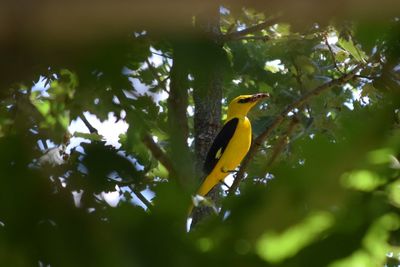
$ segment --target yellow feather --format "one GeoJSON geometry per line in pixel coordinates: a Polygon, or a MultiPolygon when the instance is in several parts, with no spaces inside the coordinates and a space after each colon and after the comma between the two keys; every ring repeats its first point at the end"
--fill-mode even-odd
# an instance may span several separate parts
{"type": "MultiPolygon", "coordinates": [[[[204,180],[197,192],[198,195],[205,196],[211,189],[229,174],[223,170],[235,170],[247,153],[251,145],[252,133],[251,124],[246,115],[251,108],[256,105],[259,100],[269,96],[265,94],[258,94],[256,95],[243,95],[232,100],[228,107],[228,113],[226,121],[228,121],[233,118],[238,118],[239,120],[234,134],[222,154],[222,148],[216,153],[215,158],[219,160],[213,169],[204,180]],[[245,102],[241,101],[248,98],[253,98],[256,100],[245,102]]],[[[190,208],[189,213],[190,215],[191,210],[190,208]]]]}

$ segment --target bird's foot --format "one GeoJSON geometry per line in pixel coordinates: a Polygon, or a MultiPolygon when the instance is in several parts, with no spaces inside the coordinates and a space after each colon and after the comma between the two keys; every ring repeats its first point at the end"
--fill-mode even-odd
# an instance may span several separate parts
{"type": "Polygon", "coordinates": [[[229,170],[223,167],[221,168],[221,172],[226,173],[236,173],[239,171],[237,170],[229,170]]]}

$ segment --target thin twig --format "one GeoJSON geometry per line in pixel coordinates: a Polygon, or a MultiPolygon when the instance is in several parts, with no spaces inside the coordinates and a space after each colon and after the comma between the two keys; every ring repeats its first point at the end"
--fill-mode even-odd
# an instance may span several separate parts
{"type": "Polygon", "coordinates": [[[152,211],[153,207],[153,204],[145,198],[143,194],[139,191],[134,188],[133,186],[129,186],[129,187],[131,190],[138,198],[147,208],[150,211],[152,211]]]}
{"type": "Polygon", "coordinates": [[[108,181],[117,185],[121,187],[128,186],[129,186],[136,183],[136,181],[132,180],[128,180],[124,181],[126,180],[119,181],[112,178],[107,177],[107,179],[108,181]]]}
{"type": "Polygon", "coordinates": [[[379,76],[373,76],[359,75],[355,75],[355,77],[364,79],[373,80],[379,78],[379,76]]]}
{"type": "Polygon", "coordinates": [[[308,101],[312,98],[326,91],[332,87],[338,85],[345,83],[353,79],[358,71],[366,64],[360,63],[350,72],[330,81],[319,86],[307,93],[292,103],[287,106],[279,115],[277,115],[270,125],[255,139],[247,155],[242,162],[239,170],[230,189],[229,194],[230,196],[234,194],[240,183],[244,177],[245,172],[250,162],[254,157],[259,148],[263,143],[270,135],[273,131],[276,128],[280,125],[287,116],[289,112],[304,105],[308,101]]]}
{"type": "Polygon", "coordinates": [[[245,36],[236,38],[235,40],[260,40],[267,41],[271,39],[271,37],[267,35],[262,35],[264,36],[245,36]]]}
{"type": "Polygon", "coordinates": [[[236,21],[230,25],[227,30],[226,34],[228,34],[232,33],[232,32],[237,24],[237,21],[236,21]]]}
{"type": "Polygon", "coordinates": [[[148,134],[144,134],[144,135],[142,139],[147,148],[151,151],[152,155],[168,170],[169,174],[174,173],[176,173],[173,165],[162,149],[158,146],[158,144],[154,142],[153,138],[148,134]]]}
{"type": "Polygon", "coordinates": [[[289,139],[288,139],[296,128],[296,127],[299,123],[299,120],[295,115],[290,122],[287,130],[285,134],[280,137],[272,152],[270,157],[265,166],[268,168],[272,165],[281,153],[286,145],[288,144],[289,139]]]}
{"type": "Polygon", "coordinates": [[[257,32],[268,27],[273,25],[276,24],[279,18],[280,17],[276,17],[268,19],[267,20],[263,22],[249,27],[242,30],[237,31],[226,34],[222,36],[222,41],[228,41],[237,40],[237,39],[252,33],[257,32]]]}
{"type": "Polygon", "coordinates": [[[43,150],[47,150],[48,148],[48,146],[46,140],[40,139],[41,143],[43,147],[43,150]]]}
{"type": "Polygon", "coordinates": [[[295,78],[300,87],[301,91],[302,94],[305,90],[305,89],[304,85],[301,79],[302,73],[302,71],[298,66],[295,60],[292,58],[293,65],[295,69],[296,73],[296,74],[293,75],[295,78]]]}
{"type": "Polygon", "coordinates": [[[117,185],[120,187],[127,187],[137,196],[139,200],[141,200],[148,209],[151,210],[153,206],[152,203],[147,200],[140,191],[136,190],[133,185],[135,184],[135,181],[132,180],[128,181],[118,181],[114,179],[110,178],[107,178],[108,181],[117,185]]]}
{"type": "Polygon", "coordinates": [[[87,119],[86,119],[85,115],[81,115],[83,116],[80,116],[81,120],[83,121],[85,125],[89,130],[89,131],[91,134],[96,133],[98,133],[97,129],[91,125],[87,119]]]}
{"type": "Polygon", "coordinates": [[[326,44],[330,52],[335,67],[339,73],[343,74],[343,73],[340,69],[338,65],[336,60],[335,55],[331,46],[329,43],[326,35],[324,35],[325,44],[326,44]]]}
{"type": "Polygon", "coordinates": [[[172,59],[172,57],[165,54],[159,53],[152,51],[151,52],[151,53],[156,55],[170,59],[172,59]]]}
{"type": "MultiPolygon", "coordinates": [[[[296,80],[300,87],[300,91],[302,95],[306,90],[306,89],[302,80],[301,78],[302,74],[303,76],[301,68],[297,65],[295,60],[292,58],[293,65],[296,71],[296,75],[295,73],[294,76],[296,80]]],[[[305,108],[309,113],[311,116],[311,110],[308,103],[307,103],[305,108]]]]}

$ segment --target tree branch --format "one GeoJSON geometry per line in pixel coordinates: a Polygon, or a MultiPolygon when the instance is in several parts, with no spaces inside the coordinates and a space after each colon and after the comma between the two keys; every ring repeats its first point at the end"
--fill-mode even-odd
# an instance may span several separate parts
{"type": "Polygon", "coordinates": [[[153,204],[145,198],[143,194],[140,191],[136,190],[134,186],[133,186],[135,183],[136,182],[132,180],[128,181],[118,181],[114,179],[110,178],[107,177],[107,180],[112,183],[117,185],[120,187],[128,187],[147,208],[151,211],[153,207],[153,204]]]}
{"type": "Polygon", "coordinates": [[[169,95],[167,101],[167,131],[169,136],[168,143],[168,154],[174,171],[172,173],[181,188],[184,192],[188,192],[190,190],[194,177],[194,171],[192,161],[192,155],[187,142],[189,135],[189,128],[187,110],[189,104],[188,63],[184,47],[184,43],[177,41],[172,43],[173,49],[173,56],[172,65],[170,71],[169,95]]]}
{"type": "Polygon", "coordinates": [[[41,143],[43,147],[43,150],[47,150],[48,148],[48,146],[46,140],[40,139],[41,143]]]}
{"type": "Polygon", "coordinates": [[[338,78],[332,80],[317,87],[304,95],[289,105],[278,115],[275,118],[269,126],[256,138],[251,147],[248,153],[242,162],[239,170],[231,187],[229,191],[229,196],[233,195],[244,177],[245,172],[250,162],[254,157],[259,148],[263,143],[270,135],[273,131],[276,128],[280,125],[287,116],[289,112],[304,105],[308,101],[312,98],[326,91],[332,87],[338,85],[345,83],[351,80],[356,77],[357,72],[366,64],[360,63],[354,69],[338,78]]]}
{"type": "Polygon", "coordinates": [[[281,136],[273,150],[270,157],[265,166],[267,168],[272,165],[281,153],[286,145],[288,144],[288,139],[295,129],[299,122],[298,118],[295,115],[290,122],[287,130],[285,134],[281,136]]]}
{"type": "Polygon", "coordinates": [[[145,198],[143,194],[139,191],[134,188],[134,187],[130,185],[129,187],[133,193],[137,196],[140,201],[146,206],[149,211],[152,211],[153,207],[153,204],[145,198]]]}
{"type": "Polygon", "coordinates": [[[156,55],[170,59],[172,59],[172,57],[163,53],[159,53],[152,51],[150,52],[155,55],[156,55]]]}
{"type": "Polygon", "coordinates": [[[90,124],[90,123],[86,118],[84,114],[81,116],[80,117],[82,121],[83,121],[85,125],[89,130],[89,131],[91,134],[96,133],[97,135],[98,131],[98,130],[90,124]]]}
{"type": "Polygon", "coordinates": [[[258,40],[267,41],[271,39],[271,37],[267,35],[262,35],[264,36],[245,36],[236,38],[235,40],[258,40]]]}
{"type": "Polygon", "coordinates": [[[144,134],[142,138],[143,141],[146,146],[151,152],[154,157],[155,158],[167,169],[170,174],[175,172],[175,170],[172,163],[161,148],[157,145],[149,134],[144,134]]]}
{"type": "Polygon", "coordinates": [[[276,24],[279,18],[280,17],[275,17],[273,18],[267,19],[267,20],[263,22],[249,27],[242,30],[237,31],[226,34],[222,36],[222,41],[226,42],[227,41],[237,40],[238,39],[249,34],[260,31],[261,30],[273,25],[276,24]]]}

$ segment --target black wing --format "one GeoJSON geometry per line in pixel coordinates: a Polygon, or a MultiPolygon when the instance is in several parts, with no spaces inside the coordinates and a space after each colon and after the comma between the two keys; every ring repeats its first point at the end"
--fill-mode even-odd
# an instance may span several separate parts
{"type": "Polygon", "coordinates": [[[214,140],[212,145],[207,154],[206,159],[204,163],[203,170],[207,176],[213,169],[217,163],[223,153],[236,130],[239,119],[238,118],[234,118],[225,123],[225,124],[214,140]]]}

